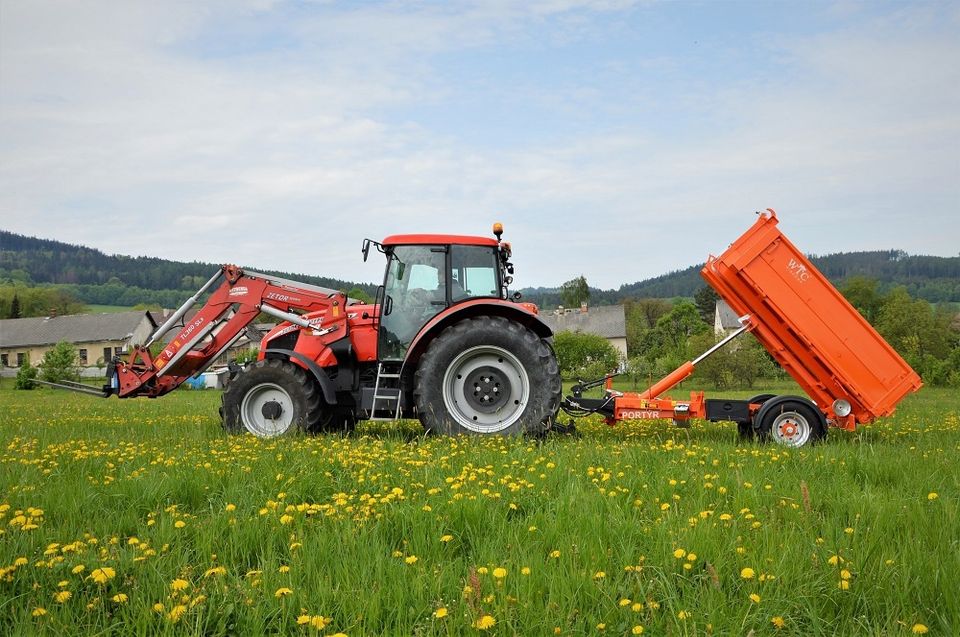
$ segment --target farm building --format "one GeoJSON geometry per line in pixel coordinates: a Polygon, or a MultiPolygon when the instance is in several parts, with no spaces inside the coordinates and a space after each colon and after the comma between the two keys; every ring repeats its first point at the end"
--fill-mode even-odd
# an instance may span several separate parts
{"type": "Polygon", "coordinates": [[[144,342],[157,326],[150,313],[145,310],[102,314],[84,314],[0,320],[0,369],[17,368],[26,364],[38,364],[52,347],[62,340],[77,347],[80,367],[96,368],[120,353],[131,344],[144,342]]]}
{"type": "Polygon", "coordinates": [[[584,304],[578,309],[566,309],[561,307],[551,313],[544,313],[539,316],[554,332],[565,331],[599,335],[607,339],[620,354],[623,359],[627,359],[626,324],[624,307],[620,305],[590,307],[584,304]]]}
{"type": "Polygon", "coordinates": [[[737,315],[724,300],[717,300],[715,308],[715,312],[714,331],[717,336],[724,336],[732,332],[741,327],[737,315]]]}

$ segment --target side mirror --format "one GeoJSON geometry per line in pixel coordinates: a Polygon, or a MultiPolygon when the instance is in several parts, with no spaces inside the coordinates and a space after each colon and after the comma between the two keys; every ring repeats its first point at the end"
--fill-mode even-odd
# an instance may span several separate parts
{"type": "Polygon", "coordinates": [[[365,263],[368,259],[371,242],[370,239],[364,239],[362,247],[363,260],[365,263]]]}

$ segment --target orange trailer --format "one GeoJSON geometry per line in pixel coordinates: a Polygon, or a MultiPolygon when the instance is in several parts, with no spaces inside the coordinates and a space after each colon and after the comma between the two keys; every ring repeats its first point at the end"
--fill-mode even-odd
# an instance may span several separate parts
{"type": "Polygon", "coordinates": [[[641,393],[614,391],[607,377],[607,395],[603,400],[582,398],[583,388],[597,383],[577,386],[563,407],[570,414],[602,413],[610,424],[623,419],[672,418],[678,425],[695,418],[736,421],[742,434],[763,436],[789,446],[801,446],[823,437],[829,425],[851,430],[876,418],[892,414],[900,400],[923,385],[918,375],[815,267],[780,231],[775,211],[760,212],[759,220],[718,257],[710,256],[700,274],[739,315],[743,327],[694,360],[685,364],[641,393]],[[703,392],[692,392],[688,402],[665,398],[661,395],[691,375],[698,363],[744,331],[751,331],[776,361],[789,373],[810,397],[761,395],[748,400],[706,399],[703,392]]]}

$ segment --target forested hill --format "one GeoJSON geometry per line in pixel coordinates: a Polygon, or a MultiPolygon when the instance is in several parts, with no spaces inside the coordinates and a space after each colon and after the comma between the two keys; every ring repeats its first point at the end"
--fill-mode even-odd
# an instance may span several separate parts
{"type": "MultiPolygon", "coordinates": [[[[20,283],[29,285],[54,284],[87,303],[111,305],[134,305],[140,303],[155,303],[167,307],[177,305],[206,282],[221,265],[201,262],[176,262],[153,257],[134,257],[105,254],[98,250],[55,241],[28,237],[0,230],[0,283],[20,283]]],[[[317,276],[270,271],[264,272],[333,289],[359,289],[372,295],[376,286],[317,276]]],[[[259,270],[253,263],[250,269],[259,270]]]]}
{"type": "MultiPolygon", "coordinates": [[[[84,302],[94,304],[131,306],[142,303],[172,307],[178,305],[205,282],[220,265],[200,262],[177,262],[151,257],[134,257],[105,254],[101,251],[51,240],[28,237],[0,230],[0,284],[55,285],[84,302]]],[[[901,251],[867,251],[811,257],[812,261],[834,284],[841,285],[852,276],[863,276],[878,280],[882,291],[901,284],[913,295],[935,303],[945,301],[960,302],[960,257],[911,256],[901,251]]],[[[618,303],[627,298],[658,298],[691,297],[705,284],[699,275],[701,264],[639,282],[621,285],[619,289],[603,290],[591,289],[590,302],[595,305],[618,303]]],[[[329,278],[272,271],[268,273],[335,289],[360,290],[372,297],[376,286],[329,278]]],[[[522,291],[526,299],[548,308],[561,303],[559,290],[555,288],[527,288],[522,291]]]]}
{"type": "MultiPolygon", "coordinates": [[[[877,280],[881,291],[903,285],[911,295],[934,303],[947,301],[960,303],[960,257],[914,256],[897,250],[852,252],[810,257],[815,266],[836,285],[841,287],[850,277],[861,276],[877,280]]],[[[594,304],[614,304],[628,298],[656,298],[693,297],[697,290],[706,285],[699,273],[703,263],[649,279],[624,285],[617,289],[607,290],[591,289],[590,301],[594,304]]],[[[530,288],[523,291],[525,298],[549,308],[561,303],[559,288],[530,288]]]]}

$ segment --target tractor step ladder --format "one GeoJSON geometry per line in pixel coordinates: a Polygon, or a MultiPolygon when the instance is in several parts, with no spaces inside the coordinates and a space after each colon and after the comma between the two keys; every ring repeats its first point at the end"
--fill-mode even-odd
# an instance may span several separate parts
{"type": "Polygon", "coordinates": [[[401,404],[401,394],[400,381],[401,375],[399,367],[396,372],[386,370],[388,365],[381,361],[378,365],[377,379],[375,383],[373,399],[370,411],[369,420],[378,421],[394,421],[399,419],[401,404]],[[382,412],[392,408],[394,413],[390,416],[378,415],[378,411],[382,412]],[[384,405],[380,403],[388,403],[384,405]]]}

